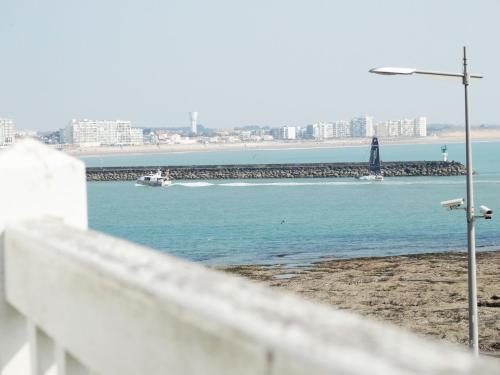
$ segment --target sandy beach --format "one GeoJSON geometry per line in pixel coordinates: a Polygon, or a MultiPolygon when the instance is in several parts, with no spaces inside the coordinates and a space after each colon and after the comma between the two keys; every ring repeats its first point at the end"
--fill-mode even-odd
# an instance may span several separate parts
{"type": "MultiPolygon", "coordinates": [[[[311,300],[332,305],[339,309],[347,309],[376,319],[390,322],[406,328],[418,334],[426,335],[460,344],[466,347],[468,334],[467,295],[467,257],[465,252],[450,252],[444,253],[321,261],[308,266],[300,267],[268,266],[230,266],[222,270],[249,278],[271,287],[297,293],[311,300]]],[[[479,336],[480,350],[491,355],[500,356],[500,251],[477,253],[477,266],[479,321],[479,336]]]]}
{"type": "MultiPolygon", "coordinates": [[[[168,144],[133,146],[120,146],[86,147],[82,148],[66,145],[61,149],[70,155],[88,157],[127,154],[156,154],[190,152],[230,151],[253,150],[300,149],[323,148],[352,147],[365,147],[370,144],[371,139],[367,138],[346,138],[321,141],[302,140],[290,141],[279,141],[226,143],[216,143],[168,144]]],[[[427,144],[464,143],[464,136],[463,132],[455,131],[453,132],[444,133],[440,136],[430,136],[423,138],[391,138],[381,139],[381,144],[427,144]]],[[[500,130],[473,130],[472,135],[473,141],[496,141],[500,140],[500,130]]]]}

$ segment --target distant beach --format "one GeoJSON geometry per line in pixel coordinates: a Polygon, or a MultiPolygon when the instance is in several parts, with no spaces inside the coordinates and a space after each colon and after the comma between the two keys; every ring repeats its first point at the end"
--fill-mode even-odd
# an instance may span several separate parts
{"type": "MultiPolygon", "coordinates": [[[[364,147],[370,144],[370,138],[346,138],[321,141],[304,140],[290,141],[279,141],[226,143],[215,143],[169,144],[130,146],[122,146],[84,147],[80,148],[76,147],[68,146],[63,147],[62,150],[71,155],[78,156],[90,157],[94,156],[98,157],[102,156],[126,154],[153,154],[176,153],[222,151],[265,150],[327,148],[350,147],[364,147]]],[[[456,131],[445,133],[441,136],[431,136],[423,138],[389,138],[381,139],[381,144],[433,144],[460,143],[464,142],[463,132],[456,131]]],[[[476,130],[472,132],[473,141],[493,141],[500,140],[500,130],[476,130]]]]}
{"type": "MultiPolygon", "coordinates": [[[[298,293],[311,300],[332,305],[337,308],[351,310],[361,314],[397,324],[417,333],[430,336],[466,346],[468,334],[467,272],[467,254],[463,252],[448,252],[427,254],[320,261],[304,267],[276,266],[254,266],[250,265],[222,267],[225,271],[243,276],[272,287],[298,293]]],[[[481,351],[496,356],[500,356],[500,251],[477,253],[478,300],[479,312],[479,341],[481,351]]]]}

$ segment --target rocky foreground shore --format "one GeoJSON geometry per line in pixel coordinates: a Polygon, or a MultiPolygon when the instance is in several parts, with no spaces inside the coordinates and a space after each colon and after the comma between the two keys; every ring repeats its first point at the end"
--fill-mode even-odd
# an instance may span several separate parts
{"type": "MultiPolygon", "coordinates": [[[[305,267],[265,266],[238,266],[224,267],[225,271],[243,276],[273,287],[298,293],[309,299],[319,302],[330,304],[340,309],[348,309],[367,316],[397,324],[420,334],[428,335],[466,346],[468,337],[467,268],[467,253],[457,252],[444,253],[321,261],[305,267]]],[[[481,351],[495,356],[500,356],[500,251],[477,253],[477,266],[479,326],[479,341],[481,351]]]]}
{"type": "MultiPolygon", "coordinates": [[[[153,173],[160,169],[174,180],[229,179],[312,178],[356,177],[368,174],[367,163],[312,163],[308,164],[272,164],[250,165],[218,165],[196,166],[156,166],[134,167],[87,167],[87,181],[118,181],[135,180],[141,176],[153,173]]],[[[385,162],[382,166],[383,174],[388,177],[401,176],[451,176],[464,175],[466,171],[464,165],[458,162],[428,161],[403,161],[399,162],[385,162]]]]}

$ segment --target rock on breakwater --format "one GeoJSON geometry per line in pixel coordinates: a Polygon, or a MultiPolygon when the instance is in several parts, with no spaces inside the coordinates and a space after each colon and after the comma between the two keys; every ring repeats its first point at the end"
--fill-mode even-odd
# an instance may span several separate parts
{"type": "MultiPolygon", "coordinates": [[[[299,164],[270,164],[214,165],[172,166],[109,167],[95,167],[87,168],[87,181],[121,181],[134,180],[143,175],[153,173],[157,170],[168,171],[171,179],[178,180],[223,179],[254,179],[287,178],[320,178],[355,177],[368,174],[367,163],[301,163],[299,164]]],[[[466,170],[464,165],[458,162],[428,161],[397,161],[393,162],[384,162],[382,166],[383,174],[388,177],[403,176],[451,176],[466,175],[466,170]]]]}

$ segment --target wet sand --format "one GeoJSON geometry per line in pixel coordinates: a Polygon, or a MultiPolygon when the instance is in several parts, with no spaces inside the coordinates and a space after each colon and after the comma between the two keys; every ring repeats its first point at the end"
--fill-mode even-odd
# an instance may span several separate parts
{"type": "MultiPolygon", "coordinates": [[[[468,330],[467,274],[467,254],[462,252],[448,252],[416,255],[321,261],[305,267],[273,266],[235,266],[223,267],[225,271],[246,277],[272,287],[297,293],[313,301],[330,304],[337,308],[351,310],[360,314],[399,325],[419,334],[427,335],[467,346],[468,330]]],[[[497,356],[500,355],[500,251],[477,253],[477,271],[480,351],[497,356]]]]}

